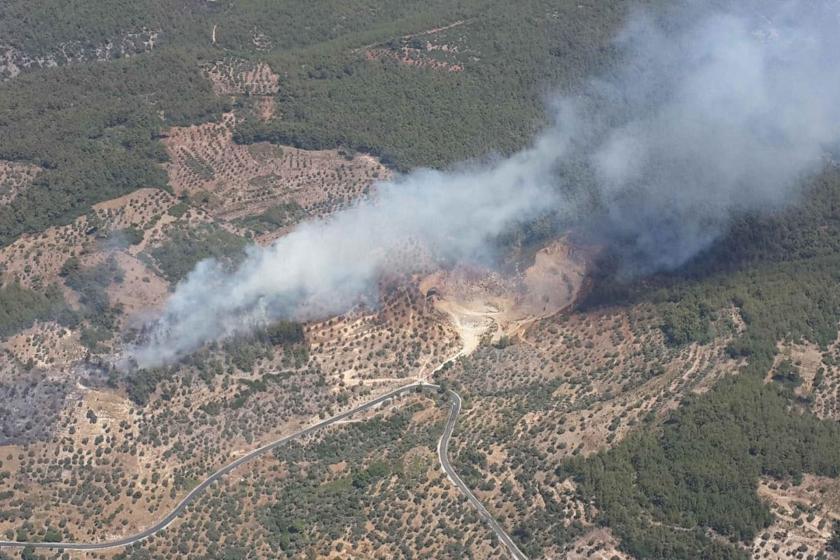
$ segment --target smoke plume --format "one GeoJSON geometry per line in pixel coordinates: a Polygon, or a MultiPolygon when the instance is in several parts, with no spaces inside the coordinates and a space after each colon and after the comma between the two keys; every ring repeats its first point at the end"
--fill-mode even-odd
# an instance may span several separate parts
{"type": "Polygon", "coordinates": [[[658,24],[643,16],[632,21],[617,40],[628,56],[617,77],[592,83],[583,110],[598,117],[588,119],[586,137],[580,140],[577,152],[593,169],[597,204],[605,213],[589,225],[611,240],[629,241],[631,253],[625,264],[642,273],[681,265],[725,232],[734,215],[778,209],[796,199],[804,176],[819,167],[825,148],[840,139],[840,105],[836,101],[840,88],[840,21],[837,2],[743,2],[740,13],[717,13],[698,18],[696,13],[673,15],[658,24]]]}
{"type": "Polygon", "coordinates": [[[719,14],[695,10],[634,16],[615,41],[623,56],[614,72],[591,80],[577,96],[553,100],[554,123],[527,149],[506,159],[463,166],[453,171],[418,170],[376,187],[373,197],[327,219],[305,223],[267,248],[251,248],[242,266],[230,273],[215,261],[203,261],[174,291],[146,346],[132,352],[141,366],[159,365],[185,355],[209,341],[244,332],[280,319],[308,319],[342,312],[362,300],[375,298],[377,280],[386,274],[412,271],[412,263],[399,256],[401,247],[416,243],[436,259],[449,262],[491,257],[493,240],[506,229],[552,211],[563,224],[597,235],[601,241],[620,241],[628,250],[627,267],[642,273],[681,265],[722,235],[735,215],[779,208],[796,200],[804,176],[819,169],[825,149],[840,138],[840,34],[836,3],[766,2],[719,14]]]}
{"type": "Polygon", "coordinates": [[[304,319],[341,313],[362,299],[374,300],[377,279],[390,272],[408,272],[415,266],[401,255],[408,244],[418,245],[438,259],[452,261],[489,258],[490,239],[517,221],[527,220],[558,204],[552,185],[550,169],[554,155],[563,150],[563,138],[547,134],[531,149],[481,169],[466,167],[454,173],[422,169],[377,187],[375,198],[363,201],[327,219],[305,223],[267,248],[251,247],[244,263],[230,274],[215,260],[202,261],[178,286],[152,336],[152,344],[135,352],[139,365],[164,363],[195,349],[207,341],[243,332],[280,318],[304,319]]]}

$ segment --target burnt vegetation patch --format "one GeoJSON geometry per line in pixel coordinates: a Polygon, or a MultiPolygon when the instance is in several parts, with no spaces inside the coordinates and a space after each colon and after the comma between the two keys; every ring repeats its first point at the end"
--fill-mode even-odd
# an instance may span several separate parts
{"type": "Polygon", "coordinates": [[[45,379],[38,374],[19,372],[13,378],[0,380],[0,445],[23,444],[28,442],[49,440],[60,419],[67,396],[72,389],[71,383],[45,379]]]}

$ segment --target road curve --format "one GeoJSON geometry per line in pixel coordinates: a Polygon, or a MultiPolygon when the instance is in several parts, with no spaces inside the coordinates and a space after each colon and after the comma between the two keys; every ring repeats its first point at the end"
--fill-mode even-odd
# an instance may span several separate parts
{"type": "Polygon", "coordinates": [[[313,425],[273,441],[248,453],[217,470],[194,488],[162,519],[157,523],[136,534],[112,540],[92,543],[62,542],[32,542],[0,541],[0,548],[24,548],[28,546],[35,548],[47,548],[71,550],[100,550],[127,546],[141,541],[166,528],[198,497],[213,483],[240,466],[290,441],[310,434],[360,412],[364,412],[386,401],[418,387],[438,387],[429,383],[418,381],[398,388],[354,408],[331,417],[313,425]]]}
{"type": "MultiPolygon", "coordinates": [[[[101,550],[128,546],[140,542],[168,527],[194,501],[212,485],[235,469],[276,448],[295,439],[308,435],[357,413],[369,410],[389,400],[416,388],[440,388],[437,385],[423,381],[417,381],[400,387],[347,411],[343,412],[303,429],[275,440],[248,453],[217,470],[194,488],[159,522],[133,535],[106,541],[89,543],[69,542],[34,542],[0,541],[0,548],[22,548],[29,547],[45,549],[84,550],[101,550]]],[[[441,465],[448,477],[468,500],[502,543],[506,546],[512,558],[516,560],[528,560],[508,535],[461,479],[450,464],[448,457],[448,445],[461,409],[462,399],[456,392],[448,390],[452,404],[444,431],[438,443],[438,456],[441,465]]]]}
{"type": "Polygon", "coordinates": [[[487,523],[493,532],[506,547],[511,557],[517,560],[529,560],[525,555],[463,481],[451,465],[448,456],[448,447],[462,404],[462,399],[454,390],[448,390],[452,403],[449,416],[443,433],[439,441],[437,450],[440,463],[450,480],[461,492],[478,512],[480,517],[487,523]]]}

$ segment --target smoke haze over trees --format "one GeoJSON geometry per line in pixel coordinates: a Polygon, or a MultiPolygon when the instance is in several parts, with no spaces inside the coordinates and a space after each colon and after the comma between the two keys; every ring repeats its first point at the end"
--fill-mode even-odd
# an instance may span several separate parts
{"type": "Polygon", "coordinates": [[[737,215],[774,210],[796,201],[803,178],[820,168],[826,150],[840,137],[840,75],[834,70],[839,47],[837,7],[803,2],[765,2],[750,10],[704,13],[698,9],[634,15],[615,41],[623,56],[615,71],[592,79],[578,96],[552,100],[556,121],[527,149],[508,158],[464,165],[452,171],[417,170],[378,187],[374,196],[324,221],[305,223],[267,248],[252,248],[243,264],[232,273],[213,260],[200,263],[176,289],[146,346],[131,351],[141,366],[161,364],[187,354],[208,341],[254,329],[280,319],[307,319],[342,312],[357,302],[374,299],[377,280],[384,274],[412,271],[412,263],[397,257],[406,244],[420,244],[433,258],[447,262],[491,257],[496,236],[547,213],[556,215],[561,227],[575,227],[602,243],[618,243],[625,251],[624,269],[632,275],[677,267],[714,242],[737,215]]]}

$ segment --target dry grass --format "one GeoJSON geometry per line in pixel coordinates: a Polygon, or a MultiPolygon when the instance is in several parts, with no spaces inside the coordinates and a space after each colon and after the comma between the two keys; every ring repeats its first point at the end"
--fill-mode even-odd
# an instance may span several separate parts
{"type": "Polygon", "coordinates": [[[263,62],[255,63],[244,60],[234,59],[225,59],[207,67],[206,72],[212,83],[214,92],[218,95],[233,95],[270,96],[276,94],[279,88],[279,76],[271,70],[270,66],[263,62]]]}
{"type": "Polygon", "coordinates": [[[376,312],[360,311],[306,326],[307,336],[314,359],[322,370],[334,374],[336,389],[360,385],[377,386],[384,383],[427,376],[439,365],[457,353],[460,347],[457,335],[444,316],[422,297],[416,287],[410,284],[398,284],[385,288],[381,305],[376,312]]]}
{"type": "Polygon", "coordinates": [[[0,160],[0,206],[8,204],[14,200],[16,196],[30,185],[40,170],[40,168],[34,165],[15,162],[9,162],[0,160]]]}
{"type": "Polygon", "coordinates": [[[777,519],[752,542],[752,558],[761,559],[812,558],[824,551],[833,531],[833,522],[840,518],[840,483],[835,479],[805,475],[801,484],[795,486],[789,482],[779,482],[769,479],[760,481],[758,490],[759,496],[767,502],[777,519]]]}
{"type": "MultiPolygon", "coordinates": [[[[96,205],[90,215],[80,217],[68,225],[51,227],[40,233],[23,235],[9,245],[0,249],[0,265],[3,282],[17,281],[25,287],[40,289],[59,282],[59,271],[69,257],[74,256],[91,261],[99,260],[104,253],[124,251],[137,255],[145,246],[146,239],[137,246],[127,247],[120,231],[129,227],[141,230],[147,239],[160,238],[160,221],[167,222],[165,212],[178,202],[170,193],[154,189],[139,189],[131,194],[96,205]]],[[[71,301],[74,296],[67,294],[71,301]]]]}
{"type": "Polygon", "coordinates": [[[564,553],[561,557],[567,560],[630,560],[630,557],[618,549],[618,541],[609,528],[600,527],[591,529],[584,534],[578,537],[566,547],[564,553]]]}
{"type": "Polygon", "coordinates": [[[606,309],[557,315],[534,322],[512,345],[502,346],[485,343],[442,375],[458,387],[467,404],[453,439],[453,463],[462,470],[477,472],[473,485],[489,485],[490,490],[478,490],[491,512],[508,528],[538,526],[543,536],[555,530],[544,521],[565,526],[574,519],[582,533],[560,548],[546,549],[547,557],[611,557],[615,552],[615,541],[602,533],[585,528],[592,517],[592,504],[580,504],[566,481],[555,475],[554,467],[570,456],[585,456],[619,443],[630,431],[641,428],[646,420],[662,418],[687,394],[704,390],[723,374],[737,371],[738,364],[728,359],[725,352],[727,336],[707,345],[672,348],[666,345],[653,310],[645,305],[627,309],[606,309]],[[562,515],[546,514],[559,508],[566,512],[562,515]]]}
{"type": "Polygon", "coordinates": [[[147,52],[155,49],[160,31],[148,29],[144,27],[118,35],[98,44],[88,41],[66,41],[54,46],[51,52],[34,56],[12,45],[0,43],[0,81],[13,79],[23,71],[60,65],[96,61],[105,61],[147,52]]]}
{"type": "MultiPolygon", "coordinates": [[[[385,292],[383,304],[376,312],[361,313],[305,327],[311,345],[309,360],[299,367],[288,363],[282,349],[277,349],[273,358],[261,359],[251,371],[240,371],[227,362],[222,352],[210,358],[219,361],[222,373],[207,382],[200,379],[197,369],[185,366],[174,378],[163,381],[147,406],[139,409],[115,390],[77,385],[55,425],[50,440],[33,442],[20,449],[20,465],[11,470],[16,492],[2,507],[24,501],[35,510],[30,520],[37,528],[64,522],[67,531],[77,539],[94,539],[129,534],[146,526],[185,494],[193,480],[197,480],[246,451],[406,383],[408,378],[424,375],[459,348],[457,336],[446,324],[446,319],[425,302],[415,287],[401,286],[385,292]],[[247,383],[266,380],[266,385],[238,403],[247,383]],[[277,379],[270,376],[277,372],[286,372],[277,379]]],[[[122,253],[117,256],[127,273],[121,289],[128,292],[143,269],[131,271],[132,256],[122,253]]],[[[0,523],[0,533],[20,527],[22,518],[14,517],[0,523]]],[[[439,412],[430,411],[416,416],[418,422],[438,421],[439,412]]],[[[72,357],[67,358],[66,377],[80,378],[72,357]]],[[[35,331],[21,335],[13,341],[26,349],[35,331]]],[[[129,305],[126,292],[113,296],[129,305]]],[[[56,351],[57,345],[51,341],[45,346],[56,351]]],[[[56,367],[56,363],[43,363],[47,367],[56,367]]]]}
{"type": "Polygon", "coordinates": [[[9,352],[14,359],[24,364],[43,369],[65,368],[77,363],[85,357],[86,351],[80,342],[78,333],[53,322],[47,322],[37,324],[10,337],[0,343],[0,347],[9,352]]]}
{"type": "Polygon", "coordinates": [[[431,29],[401,37],[398,45],[375,44],[364,47],[364,55],[367,60],[391,60],[403,65],[443,72],[464,72],[464,61],[468,59],[477,60],[475,53],[465,46],[459,37],[457,41],[448,42],[445,38],[441,38],[441,34],[469,23],[464,20],[458,20],[448,25],[431,29]]]}
{"type": "Polygon", "coordinates": [[[187,195],[193,203],[207,209],[214,217],[227,221],[255,215],[275,205],[294,203],[299,205],[307,216],[323,216],[343,207],[367,192],[374,181],[389,177],[389,172],[376,159],[365,155],[345,156],[334,150],[308,151],[262,143],[246,146],[235,144],[232,139],[235,116],[228,114],[219,122],[183,128],[173,128],[165,142],[172,161],[166,165],[170,180],[177,194],[187,195]]]}

